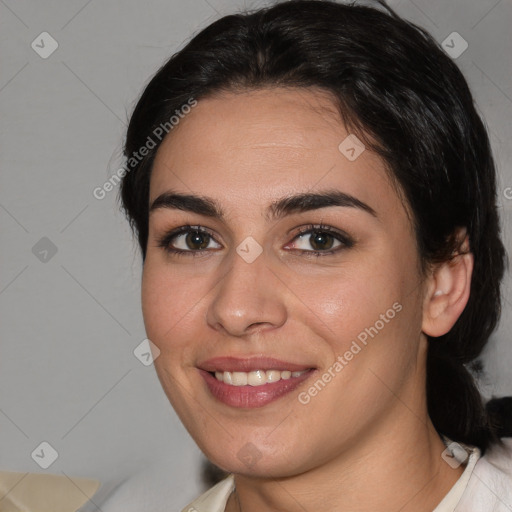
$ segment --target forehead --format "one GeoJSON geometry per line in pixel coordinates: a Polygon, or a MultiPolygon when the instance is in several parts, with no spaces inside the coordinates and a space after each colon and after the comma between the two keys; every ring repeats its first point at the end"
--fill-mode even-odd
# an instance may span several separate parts
{"type": "MultiPolygon", "coordinates": [[[[200,151],[196,156],[203,157],[201,149],[216,157],[227,155],[226,151],[238,150],[265,149],[285,150],[287,148],[319,149],[319,143],[323,146],[331,146],[339,137],[340,119],[333,102],[326,92],[317,89],[273,88],[240,92],[226,92],[199,100],[197,106],[183,118],[161,145],[159,153],[164,152],[169,146],[187,151],[194,147],[200,151]],[[318,137],[318,130],[325,132],[332,132],[333,138],[328,140],[318,137]]],[[[167,152],[166,158],[185,156],[181,150],[173,155],[167,152]]],[[[186,154],[187,159],[191,159],[192,154],[186,154]]]]}
{"type": "MultiPolygon", "coordinates": [[[[164,140],[157,153],[151,177],[150,201],[170,188],[183,192],[207,195],[227,204],[244,201],[246,206],[250,204],[265,206],[269,197],[281,197],[287,193],[312,191],[316,188],[337,188],[381,209],[396,208],[398,198],[389,181],[384,162],[371,150],[363,150],[355,159],[347,158],[346,145],[352,145],[353,135],[347,132],[333,99],[323,90],[274,88],[237,93],[227,93],[198,100],[198,105],[187,114],[164,140]]],[[[355,146],[355,151],[360,152],[361,148],[355,146]]]]}

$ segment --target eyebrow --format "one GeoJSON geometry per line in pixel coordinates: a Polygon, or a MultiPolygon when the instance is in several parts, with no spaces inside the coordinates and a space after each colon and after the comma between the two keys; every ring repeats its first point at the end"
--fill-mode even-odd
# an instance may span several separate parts
{"type": "MultiPolygon", "coordinates": [[[[321,191],[313,193],[308,192],[284,197],[273,201],[267,208],[265,216],[267,220],[278,220],[288,215],[329,207],[345,207],[356,208],[368,213],[378,219],[375,210],[365,203],[351,195],[335,189],[321,191]]],[[[225,214],[220,205],[213,199],[208,197],[189,194],[184,194],[172,191],[168,191],[158,196],[150,205],[149,214],[159,209],[176,209],[193,213],[220,220],[225,222],[225,214]]]]}

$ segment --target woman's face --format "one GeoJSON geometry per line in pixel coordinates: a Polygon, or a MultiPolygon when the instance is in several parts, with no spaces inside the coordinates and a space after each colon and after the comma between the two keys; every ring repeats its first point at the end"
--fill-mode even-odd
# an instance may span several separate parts
{"type": "Polygon", "coordinates": [[[202,99],[160,145],[151,175],[149,233],[142,288],[143,314],[148,337],[161,351],[154,364],[165,392],[190,434],[211,460],[228,471],[245,474],[282,476],[296,474],[331,461],[364,441],[417,420],[414,412],[423,406],[425,340],[421,332],[423,290],[414,235],[404,207],[386,175],[383,161],[369,150],[361,150],[346,131],[327,95],[317,90],[275,88],[202,99]],[[170,233],[188,224],[190,232],[170,233]],[[170,194],[192,196],[182,200],[170,194]]]}

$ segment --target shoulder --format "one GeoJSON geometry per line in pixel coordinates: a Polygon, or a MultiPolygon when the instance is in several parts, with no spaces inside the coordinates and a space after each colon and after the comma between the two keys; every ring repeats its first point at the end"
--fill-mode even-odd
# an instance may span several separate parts
{"type": "Polygon", "coordinates": [[[457,511],[508,512],[512,509],[512,438],[503,438],[504,447],[495,446],[490,449],[477,461],[465,490],[455,510],[457,511]]]}
{"type": "Polygon", "coordinates": [[[234,489],[234,475],[230,474],[229,476],[212,487],[199,497],[184,508],[181,512],[224,512],[226,504],[230,495],[234,489]]]}

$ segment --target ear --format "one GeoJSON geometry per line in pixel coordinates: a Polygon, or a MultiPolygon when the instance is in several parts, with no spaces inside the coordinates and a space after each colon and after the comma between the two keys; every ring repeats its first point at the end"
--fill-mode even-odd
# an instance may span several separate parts
{"type": "Polygon", "coordinates": [[[426,293],[424,297],[422,331],[432,337],[439,337],[449,332],[463,311],[468,301],[470,294],[471,280],[474,262],[474,257],[469,248],[469,239],[464,228],[458,231],[458,239],[463,241],[459,250],[453,258],[436,266],[427,280],[426,293]]]}

